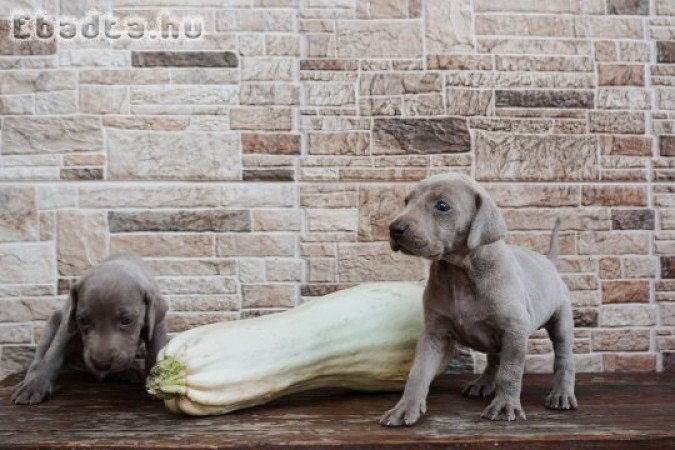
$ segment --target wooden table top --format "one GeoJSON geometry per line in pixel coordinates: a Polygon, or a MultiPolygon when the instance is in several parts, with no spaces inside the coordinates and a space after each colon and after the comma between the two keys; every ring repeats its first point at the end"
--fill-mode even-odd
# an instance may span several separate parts
{"type": "Polygon", "coordinates": [[[632,448],[659,449],[675,448],[675,374],[578,374],[576,394],[581,408],[571,412],[550,411],[544,407],[544,400],[552,379],[552,375],[525,375],[522,403],[529,420],[509,423],[487,421],[478,416],[488,403],[488,399],[464,398],[458,392],[470,376],[444,375],[434,382],[428,402],[428,413],[421,423],[411,428],[391,429],[376,424],[378,417],[398,400],[398,394],[367,394],[342,391],[326,391],[298,394],[258,407],[222,416],[200,417],[175,416],[167,411],[162,403],[146,396],[142,387],[95,381],[89,374],[67,375],[59,380],[55,397],[40,405],[30,407],[10,405],[9,394],[16,377],[0,382],[0,447],[13,449],[82,448],[144,449],[159,448],[193,449],[258,448],[311,448],[344,446],[351,448],[431,448],[490,449],[632,448]]]}

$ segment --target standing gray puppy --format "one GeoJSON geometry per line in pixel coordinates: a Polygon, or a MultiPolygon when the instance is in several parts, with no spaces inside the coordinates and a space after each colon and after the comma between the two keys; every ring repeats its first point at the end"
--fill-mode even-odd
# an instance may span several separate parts
{"type": "Polygon", "coordinates": [[[85,274],[71,289],[69,298],[62,311],[57,311],[49,320],[34,357],[23,381],[15,387],[11,399],[15,404],[34,404],[42,402],[52,392],[53,384],[64,361],[69,358],[78,363],[83,362],[87,369],[100,379],[111,373],[126,381],[143,382],[147,373],[155,362],[157,353],[167,342],[167,334],[164,319],[167,307],[160,294],[159,288],[150,270],[141,259],[132,254],[121,254],[108,259],[85,274]],[[140,367],[135,364],[140,343],[145,343],[145,367],[140,367]]]}
{"type": "Polygon", "coordinates": [[[494,394],[494,399],[480,416],[492,420],[513,420],[526,417],[520,402],[521,387],[527,349],[528,336],[537,329],[546,328],[553,343],[555,354],[553,387],[546,400],[546,406],[555,409],[577,408],[577,402],[574,394],[575,372],[573,353],[574,326],[568,289],[558,274],[554,264],[558,251],[559,220],[554,228],[548,258],[521,247],[509,246],[503,240],[507,230],[499,211],[484,189],[468,176],[456,174],[434,176],[422,181],[406,199],[406,206],[390,225],[391,246],[394,250],[432,260],[424,297],[425,329],[418,342],[414,362],[402,397],[396,406],[382,416],[380,423],[389,426],[413,425],[425,412],[429,386],[449,345],[454,341],[487,354],[487,367],[481,376],[465,388],[463,393],[470,396],[488,396],[494,394]]]}

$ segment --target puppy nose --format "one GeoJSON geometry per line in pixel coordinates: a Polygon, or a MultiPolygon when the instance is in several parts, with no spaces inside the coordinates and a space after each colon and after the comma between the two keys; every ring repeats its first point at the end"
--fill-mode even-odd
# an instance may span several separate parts
{"type": "Polygon", "coordinates": [[[92,362],[95,368],[100,371],[107,371],[111,368],[112,364],[112,358],[108,356],[103,357],[99,356],[95,357],[92,357],[92,362]]]}
{"type": "Polygon", "coordinates": [[[402,236],[408,228],[408,225],[404,223],[397,221],[390,223],[389,229],[390,231],[390,236],[393,238],[397,238],[402,236]]]}

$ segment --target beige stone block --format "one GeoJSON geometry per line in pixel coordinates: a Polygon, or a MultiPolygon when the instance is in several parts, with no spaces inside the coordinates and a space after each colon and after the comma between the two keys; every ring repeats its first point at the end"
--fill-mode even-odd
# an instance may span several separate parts
{"type": "Polygon", "coordinates": [[[284,183],[280,184],[268,183],[253,183],[243,184],[240,183],[236,184],[228,184],[222,188],[221,202],[224,207],[289,207],[294,205],[295,192],[295,188],[292,184],[284,183]]]}
{"type": "Polygon", "coordinates": [[[333,282],[337,281],[337,265],[334,258],[317,258],[313,257],[307,259],[307,280],[310,282],[333,282]]]}
{"type": "Polygon", "coordinates": [[[443,115],[445,112],[444,104],[442,95],[438,94],[422,94],[420,95],[404,96],[404,114],[409,117],[422,116],[432,116],[443,115]]]}
{"type": "Polygon", "coordinates": [[[241,63],[241,79],[244,81],[272,81],[276,82],[283,81],[292,81],[293,77],[293,71],[296,64],[295,59],[279,58],[242,58],[241,63]]]}
{"type": "Polygon", "coordinates": [[[57,232],[57,257],[59,274],[67,276],[79,276],[85,271],[101,262],[106,258],[107,242],[107,213],[101,212],[59,211],[56,216],[57,232]]]}
{"type": "Polygon", "coordinates": [[[353,84],[312,83],[305,85],[305,97],[308,105],[317,106],[346,106],[355,104],[355,89],[353,84]]]}
{"type": "Polygon", "coordinates": [[[551,207],[574,206],[579,205],[581,188],[579,186],[567,185],[554,185],[518,184],[495,184],[485,183],[484,186],[488,191],[499,207],[532,207],[536,206],[551,207]]]}
{"type": "Polygon", "coordinates": [[[268,130],[272,131],[279,130],[292,130],[292,123],[291,110],[286,108],[251,108],[232,108],[230,115],[230,124],[232,130],[268,130]]]}
{"type": "Polygon", "coordinates": [[[268,284],[266,285],[242,285],[243,302],[242,306],[245,308],[266,307],[292,307],[295,303],[295,290],[292,285],[282,284],[268,284]]]}
{"type": "Polygon", "coordinates": [[[301,224],[300,219],[301,214],[298,210],[278,209],[257,209],[253,211],[253,227],[254,231],[300,231],[301,224]]]}
{"type": "Polygon", "coordinates": [[[653,326],[656,322],[656,309],[655,305],[621,304],[615,304],[611,305],[604,305],[600,307],[599,322],[599,326],[604,327],[644,326],[653,326]]]}
{"type": "Polygon", "coordinates": [[[337,22],[337,55],[342,58],[385,57],[417,57],[422,55],[423,49],[422,29],[419,21],[413,20],[399,20],[390,22],[380,21],[368,21],[346,20],[337,22]]]}
{"type": "Polygon", "coordinates": [[[358,222],[358,211],[355,209],[310,209],[306,211],[306,222],[307,230],[313,232],[327,232],[356,231],[358,222]]]}
{"type": "Polygon", "coordinates": [[[207,180],[240,179],[241,175],[240,156],[240,140],[236,134],[220,133],[198,133],[144,132],[108,130],[107,134],[108,140],[109,168],[110,178],[118,180],[207,180]]]}
{"type": "Polygon", "coordinates": [[[492,98],[492,91],[486,90],[462,89],[456,89],[452,88],[446,90],[446,101],[447,113],[451,115],[487,115],[492,98]]]}
{"type": "Polygon", "coordinates": [[[578,246],[579,254],[617,255],[628,254],[644,254],[648,253],[649,245],[649,235],[644,233],[592,232],[581,232],[578,236],[578,246]]]}
{"type": "Polygon", "coordinates": [[[297,35],[278,35],[265,35],[265,52],[267,55],[278,56],[299,56],[300,52],[300,43],[297,35]]]}
{"type": "Polygon", "coordinates": [[[239,90],[237,86],[223,85],[182,85],[178,86],[172,85],[160,85],[156,86],[131,86],[130,99],[131,104],[136,105],[148,104],[153,105],[234,105],[239,104],[239,90]]]}
{"type": "Polygon", "coordinates": [[[216,254],[219,256],[294,256],[295,250],[296,240],[294,236],[285,234],[238,234],[233,235],[220,235],[216,237],[216,254]]]}
{"type": "Polygon", "coordinates": [[[29,117],[8,117],[4,119],[2,133],[2,150],[4,155],[15,154],[29,154],[62,153],[78,151],[101,151],[103,147],[103,140],[99,118],[87,116],[79,116],[75,117],[51,117],[47,118],[29,117]]]}
{"type": "Polygon", "coordinates": [[[35,94],[35,114],[40,115],[58,115],[73,114],[78,111],[77,98],[76,91],[59,91],[55,92],[39,92],[35,94]]]}
{"type": "Polygon", "coordinates": [[[55,257],[52,244],[47,242],[37,242],[35,243],[0,243],[0,267],[4,268],[0,272],[0,283],[10,284],[47,283],[53,283],[55,271],[54,267],[56,258],[55,257]]]}
{"type": "Polygon", "coordinates": [[[26,186],[18,186],[6,185],[0,187],[0,242],[15,241],[31,241],[39,239],[39,225],[35,191],[34,187],[26,186]]]}
{"type": "Polygon", "coordinates": [[[234,278],[208,276],[206,277],[194,276],[188,277],[157,277],[157,281],[163,295],[208,294],[206,295],[225,294],[232,294],[236,293],[236,283],[234,278]]]}
{"type": "Polygon", "coordinates": [[[338,243],[338,272],[341,282],[391,281],[404,280],[420,280],[426,277],[427,263],[421,259],[392,252],[388,243],[338,243]]]}
{"type": "Polygon", "coordinates": [[[101,186],[92,186],[86,185],[79,188],[79,205],[83,208],[121,208],[125,207],[136,208],[177,207],[191,208],[195,207],[216,206],[220,205],[220,189],[214,186],[178,186],[174,185],[158,186],[135,186],[131,187],[115,185],[101,186]]]}
{"type": "Polygon", "coordinates": [[[129,106],[130,102],[129,91],[128,87],[112,86],[99,86],[81,85],[79,91],[79,104],[80,112],[90,114],[124,114],[129,112],[129,106]]]}
{"type": "Polygon", "coordinates": [[[597,178],[597,143],[593,137],[568,135],[516,135],[479,132],[475,138],[476,166],[476,179],[481,180],[508,180],[531,181],[556,180],[562,181],[581,180],[592,180],[597,178]]]}
{"type": "Polygon", "coordinates": [[[473,12],[470,0],[426,0],[425,5],[425,29],[426,49],[427,53],[446,53],[466,51],[473,49],[473,32],[472,28],[473,12]]]}
{"type": "Polygon", "coordinates": [[[281,282],[288,281],[302,281],[302,271],[303,261],[299,259],[267,259],[265,262],[265,273],[267,281],[277,281],[281,282]]]}
{"type": "Polygon", "coordinates": [[[110,236],[110,255],[123,252],[132,252],[144,257],[189,257],[214,256],[214,239],[213,235],[201,234],[145,233],[136,233],[134,234],[114,234],[110,236]]]}

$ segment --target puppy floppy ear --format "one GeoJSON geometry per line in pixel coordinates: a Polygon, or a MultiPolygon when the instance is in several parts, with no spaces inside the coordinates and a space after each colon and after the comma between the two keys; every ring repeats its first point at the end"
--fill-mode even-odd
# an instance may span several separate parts
{"type": "Polygon", "coordinates": [[[143,331],[143,336],[146,341],[149,341],[153,338],[155,326],[160,323],[164,319],[167,309],[167,307],[157,287],[153,286],[145,289],[144,291],[145,313],[145,325],[143,331]]]}
{"type": "Polygon", "coordinates": [[[473,219],[467,239],[467,246],[471,251],[481,245],[489,244],[505,237],[507,229],[503,219],[494,202],[487,194],[480,192],[475,194],[476,212],[473,219]]]}
{"type": "Polygon", "coordinates": [[[67,329],[68,333],[75,333],[78,331],[78,327],[76,314],[77,310],[78,297],[80,285],[81,281],[79,281],[72,285],[70,290],[69,297],[66,308],[67,322],[67,329]]]}

